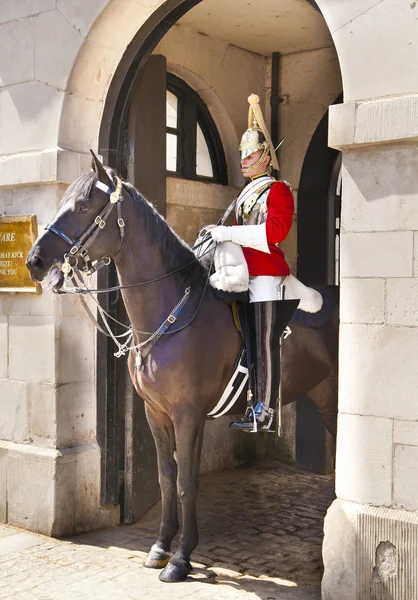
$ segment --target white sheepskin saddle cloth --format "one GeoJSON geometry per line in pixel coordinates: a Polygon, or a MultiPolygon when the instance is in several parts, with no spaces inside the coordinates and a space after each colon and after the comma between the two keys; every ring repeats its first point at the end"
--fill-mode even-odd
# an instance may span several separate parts
{"type": "Polygon", "coordinates": [[[209,225],[202,228],[194,245],[201,244],[195,251],[195,255],[205,266],[209,267],[213,259],[213,266],[215,271],[210,278],[210,285],[214,288],[225,292],[236,293],[247,292],[249,287],[249,276],[247,264],[241,246],[230,242],[224,242],[215,248],[213,240],[210,239],[202,244],[207,232],[216,225],[209,225]]]}
{"type": "Polygon", "coordinates": [[[249,274],[247,264],[241,246],[228,241],[220,244],[216,247],[214,259],[214,264],[215,272],[210,278],[210,282],[211,286],[224,292],[237,293],[247,292],[249,285],[249,274]]]}

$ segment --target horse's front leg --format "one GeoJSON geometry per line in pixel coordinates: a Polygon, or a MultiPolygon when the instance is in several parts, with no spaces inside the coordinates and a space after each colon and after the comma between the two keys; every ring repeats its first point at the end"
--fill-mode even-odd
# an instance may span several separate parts
{"type": "Polygon", "coordinates": [[[145,567],[160,569],[166,566],[172,556],[170,551],[171,543],[179,528],[177,509],[177,496],[176,489],[177,465],[174,458],[175,444],[174,425],[165,412],[157,410],[145,403],[147,419],[155,442],[157,454],[159,483],[162,497],[162,509],[159,536],[156,542],[152,547],[144,562],[145,567]]]}
{"type": "Polygon", "coordinates": [[[177,454],[178,471],[177,486],[182,509],[182,528],[177,551],[159,576],[160,580],[166,582],[175,582],[184,581],[192,569],[190,562],[191,554],[198,544],[198,533],[196,513],[196,503],[199,481],[199,469],[205,419],[196,415],[182,413],[180,418],[174,420],[177,454]]]}

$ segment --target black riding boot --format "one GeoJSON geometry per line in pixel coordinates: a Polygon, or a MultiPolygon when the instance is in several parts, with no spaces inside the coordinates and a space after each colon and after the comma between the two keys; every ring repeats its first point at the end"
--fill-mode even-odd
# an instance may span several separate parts
{"type": "Polygon", "coordinates": [[[280,339],[283,332],[297,307],[299,302],[294,300],[282,300],[254,303],[250,305],[254,311],[255,331],[255,352],[254,361],[256,373],[255,395],[243,418],[230,424],[231,428],[252,432],[261,431],[274,431],[274,424],[280,381],[280,339]]]}

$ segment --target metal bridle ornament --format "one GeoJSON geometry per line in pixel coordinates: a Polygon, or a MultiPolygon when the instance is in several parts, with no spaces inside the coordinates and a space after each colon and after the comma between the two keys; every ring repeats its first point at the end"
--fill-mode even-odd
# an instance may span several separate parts
{"type": "Polygon", "coordinates": [[[109,201],[87,229],[78,240],[74,240],[52,224],[48,224],[45,229],[51,231],[57,235],[71,246],[70,251],[64,255],[64,260],[61,269],[64,274],[65,278],[72,276],[74,268],[78,267],[78,261],[81,256],[86,266],[80,269],[90,275],[102,267],[110,264],[110,257],[102,257],[102,259],[93,263],[88,255],[88,251],[98,234],[106,225],[107,220],[116,204],[117,208],[117,223],[119,227],[122,245],[125,233],[124,229],[125,225],[121,215],[121,208],[123,184],[121,179],[116,176],[116,184],[113,189],[106,185],[100,181],[96,181],[94,185],[99,189],[109,195],[109,201]]]}

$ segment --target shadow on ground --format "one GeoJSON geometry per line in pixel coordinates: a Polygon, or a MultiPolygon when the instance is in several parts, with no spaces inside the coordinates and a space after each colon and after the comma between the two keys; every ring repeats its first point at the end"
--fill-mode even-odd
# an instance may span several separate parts
{"type": "MultiPolygon", "coordinates": [[[[334,497],[334,481],[332,476],[318,475],[276,462],[260,465],[248,466],[202,477],[199,491],[198,512],[200,542],[192,557],[194,570],[188,582],[206,582],[211,586],[220,584],[255,593],[260,598],[313,600],[319,598],[319,587],[323,572],[321,552],[324,516],[334,497]]],[[[86,544],[132,553],[133,557],[143,557],[158,537],[160,507],[159,503],[136,523],[104,531],[81,535],[70,539],[73,544],[86,544]]],[[[172,549],[176,549],[176,539],[172,549]]]]}

